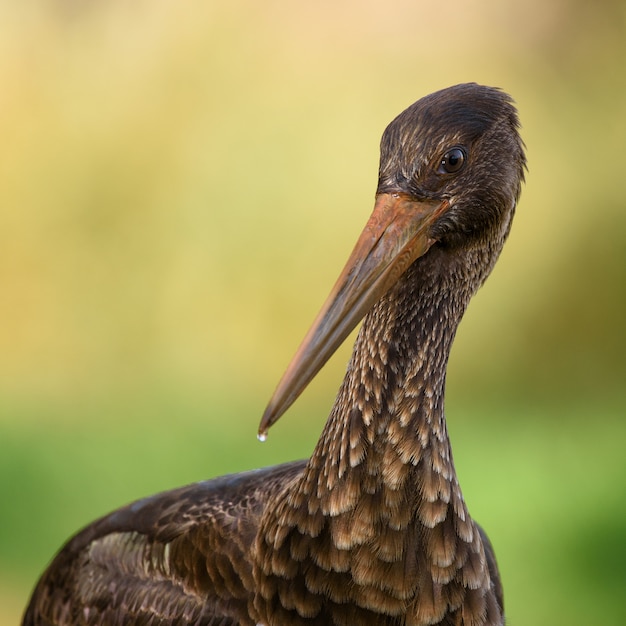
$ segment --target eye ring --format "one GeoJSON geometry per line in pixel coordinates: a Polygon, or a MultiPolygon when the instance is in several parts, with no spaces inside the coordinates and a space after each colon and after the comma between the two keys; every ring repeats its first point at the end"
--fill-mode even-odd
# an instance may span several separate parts
{"type": "Polygon", "coordinates": [[[456,173],[462,169],[467,159],[467,154],[464,148],[457,146],[448,150],[441,159],[437,172],[440,174],[451,174],[456,173]]]}

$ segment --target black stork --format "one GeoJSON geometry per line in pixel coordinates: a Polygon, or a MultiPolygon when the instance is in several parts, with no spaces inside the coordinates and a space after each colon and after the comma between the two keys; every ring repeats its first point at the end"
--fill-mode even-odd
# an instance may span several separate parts
{"type": "Polygon", "coordinates": [[[311,459],[205,481],[137,501],[102,518],[78,533],[61,549],[37,584],[24,617],[24,625],[120,624],[235,626],[345,626],[500,625],[504,623],[503,593],[493,549],[481,527],[470,516],[456,476],[444,415],[444,392],[447,360],[456,329],[472,295],[488,276],[508,235],[524,175],[525,161],[517,114],[510,97],[498,89],[464,83],[432,94],[417,101],[392,121],[382,136],[380,169],[374,211],[328,299],[284,375],[261,421],[260,436],[282,415],[354,327],[364,317],[344,380],[311,459]]]}

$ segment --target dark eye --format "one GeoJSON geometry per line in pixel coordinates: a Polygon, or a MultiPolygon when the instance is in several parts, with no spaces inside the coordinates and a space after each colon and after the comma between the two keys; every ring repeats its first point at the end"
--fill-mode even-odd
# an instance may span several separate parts
{"type": "Polygon", "coordinates": [[[449,173],[449,174],[458,172],[463,166],[466,160],[466,153],[462,148],[456,147],[447,151],[442,158],[437,172],[441,174],[449,173]]]}

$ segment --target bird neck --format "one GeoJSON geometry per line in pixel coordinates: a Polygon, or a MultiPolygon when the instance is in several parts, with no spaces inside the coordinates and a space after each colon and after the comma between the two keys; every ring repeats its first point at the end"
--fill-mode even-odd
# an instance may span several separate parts
{"type": "Polygon", "coordinates": [[[286,623],[296,613],[320,615],[320,623],[405,624],[440,624],[446,615],[457,614],[463,597],[483,615],[476,625],[501,623],[483,616],[495,612],[496,600],[480,531],[469,515],[455,473],[443,410],[446,365],[455,331],[473,291],[480,282],[449,267],[438,270],[438,263],[423,263],[419,269],[414,266],[365,318],[343,383],[319,442],[303,472],[266,513],[256,542],[257,578],[260,591],[255,605],[263,616],[274,610],[281,618],[267,623],[286,623]],[[274,600],[277,595],[286,602],[281,609],[274,600]],[[321,605],[320,595],[328,595],[330,603],[321,605]],[[398,616],[394,622],[380,616],[398,616]],[[345,609],[350,615],[335,616],[345,609]]]}
{"type": "Polygon", "coordinates": [[[459,491],[460,504],[464,507],[456,478],[444,414],[444,395],[447,361],[457,327],[474,290],[473,281],[448,267],[442,271],[441,265],[449,262],[441,253],[434,263],[433,255],[425,262],[415,264],[393,290],[384,297],[365,319],[359,333],[346,375],[322,435],[309,464],[309,471],[317,474],[317,489],[327,514],[336,515],[351,509],[360,495],[374,491],[402,491],[415,508],[423,512],[423,523],[434,524],[437,514],[428,515],[439,489],[459,491]],[[425,507],[423,499],[432,504],[425,507]]]}

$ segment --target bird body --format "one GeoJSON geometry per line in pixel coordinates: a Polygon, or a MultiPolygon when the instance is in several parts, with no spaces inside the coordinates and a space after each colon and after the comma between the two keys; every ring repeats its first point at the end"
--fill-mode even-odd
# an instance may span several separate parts
{"type": "Polygon", "coordinates": [[[505,243],[519,194],[525,163],[517,116],[509,97],[495,89],[469,84],[448,88],[419,100],[394,120],[383,135],[376,207],[335,287],[276,390],[260,425],[262,435],[286,410],[356,324],[365,316],[345,377],[316,448],[309,460],[210,480],[138,501],[93,523],[66,544],[40,579],[24,618],[24,624],[185,624],[235,626],[351,626],[500,625],[504,623],[502,588],[493,550],[484,532],[470,516],[456,476],[444,414],[445,370],[456,329],[473,293],[485,280],[505,243]]]}

